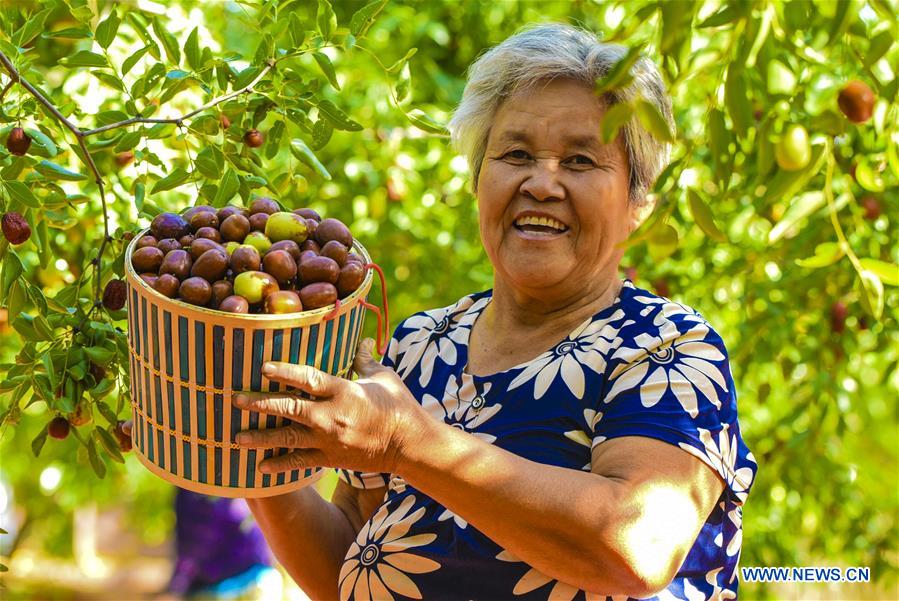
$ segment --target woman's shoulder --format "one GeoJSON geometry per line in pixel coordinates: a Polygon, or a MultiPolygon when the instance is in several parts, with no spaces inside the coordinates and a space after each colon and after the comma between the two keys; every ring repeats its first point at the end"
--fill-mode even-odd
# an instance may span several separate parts
{"type": "Polygon", "coordinates": [[[629,335],[636,336],[642,333],[659,336],[669,339],[692,331],[706,332],[711,336],[720,338],[710,322],[696,309],[686,304],[654,293],[636,286],[631,281],[626,280],[620,298],[618,315],[622,330],[626,327],[629,335]]]}

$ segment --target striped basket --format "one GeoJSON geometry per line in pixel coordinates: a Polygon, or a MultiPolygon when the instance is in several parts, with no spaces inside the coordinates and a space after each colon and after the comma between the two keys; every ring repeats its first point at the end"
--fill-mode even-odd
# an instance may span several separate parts
{"type": "MultiPolygon", "coordinates": [[[[144,231],[137,235],[126,250],[125,267],[128,290],[127,302],[134,448],[139,459],[152,472],[178,486],[200,493],[229,497],[261,497],[277,495],[306,486],[322,476],[321,468],[272,475],[261,473],[256,467],[263,459],[287,453],[289,449],[255,450],[240,449],[233,441],[238,432],[250,429],[266,429],[285,425],[286,419],[238,410],[232,406],[232,394],[241,390],[279,392],[279,384],[262,376],[262,364],[269,360],[311,365],[331,374],[347,377],[363,325],[365,308],[374,308],[365,301],[374,277],[369,269],[360,288],[337,305],[292,316],[259,314],[229,314],[166,298],[143,281],[131,266],[131,255],[144,231]]],[[[355,252],[371,263],[367,250],[355,241],[355,252]]]]}

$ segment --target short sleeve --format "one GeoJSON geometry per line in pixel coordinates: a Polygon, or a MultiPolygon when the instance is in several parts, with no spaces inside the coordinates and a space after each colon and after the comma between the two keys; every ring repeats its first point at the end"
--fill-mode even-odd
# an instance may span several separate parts
{"type": "MultiPolygon", "coordinates": [[[[387,486],[391,478],[390,474],[380,473],[369,473],[343,469],[336,469],[339,479],[349,484],[355,488],[366,489],[375,489],[387,486]]],[[[395,331],[393,336],[389,342],[387,350],[381,360],[381,364],[395,370],[397,361],[398,347],[397,334],[402,327],[402,323],[395,331]]]]}
{"type": "Polygon", "coordinates": [[[622,342],[607,364],[606,381],[596,411],[601,414],[594,429],[593,448],[611,438],[626,436],[643,436],[667,442],[697,457],[717,472],[738,504],[743,504],[756,472],[755,460],[742,439],[737,418],[736,395],[724,344],[720,336],[697,314],[689,312],[671,314],[660,310],[653,321],[641,320],[620,332],[622,342]]]}

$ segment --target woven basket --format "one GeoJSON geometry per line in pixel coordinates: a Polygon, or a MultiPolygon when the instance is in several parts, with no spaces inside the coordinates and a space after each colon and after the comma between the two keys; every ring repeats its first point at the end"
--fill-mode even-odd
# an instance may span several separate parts
{"type": "MultiPolygon", "coordinates": [[[[321,468],[292,471],[273,475],[261,473],[256,467],[263,459],[287,453],[288,449],[251,450],[239,448],[233,441],[238,431],[279,427],[287,422],[283,418],[238,410],[232,406],[232,394],[240,390],[279,392],[279,385],[262,375],[262,364],[268,360],[310,365],[334,375],[346,377],[352,364],[367,308],[374,308],[365,301],[373,280],[370,268],[358,290],[336,305],[295,315],[231,314],[212,310],[165,297],[143,281],[131,266],[131,255],[144,231],[135,236],[125,252],[125,269],[129,292],[127,301],[134,449],[141,462],[152,472],[173,484],[200,493],[229,497],[262,497],[282,494],[310,484],[322,475],[321,468]]],[[[369,264],[371,259],[363,246],[354,241],[354,250],[369,264]]]]}

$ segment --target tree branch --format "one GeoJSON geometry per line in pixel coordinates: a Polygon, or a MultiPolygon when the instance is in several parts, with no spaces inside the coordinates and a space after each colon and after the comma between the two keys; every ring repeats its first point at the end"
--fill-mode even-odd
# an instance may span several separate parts
{"type": "Polygon", "coordinates": [[[36,88],[27,81],[21,77],[17,69],[4,53],[0,50],[0,61],[6,69],[13,81],[18,82],[27,90],[54,116],[76,135],[80,138],[83,134],[81,130],[73,124],[36,88]]]}

